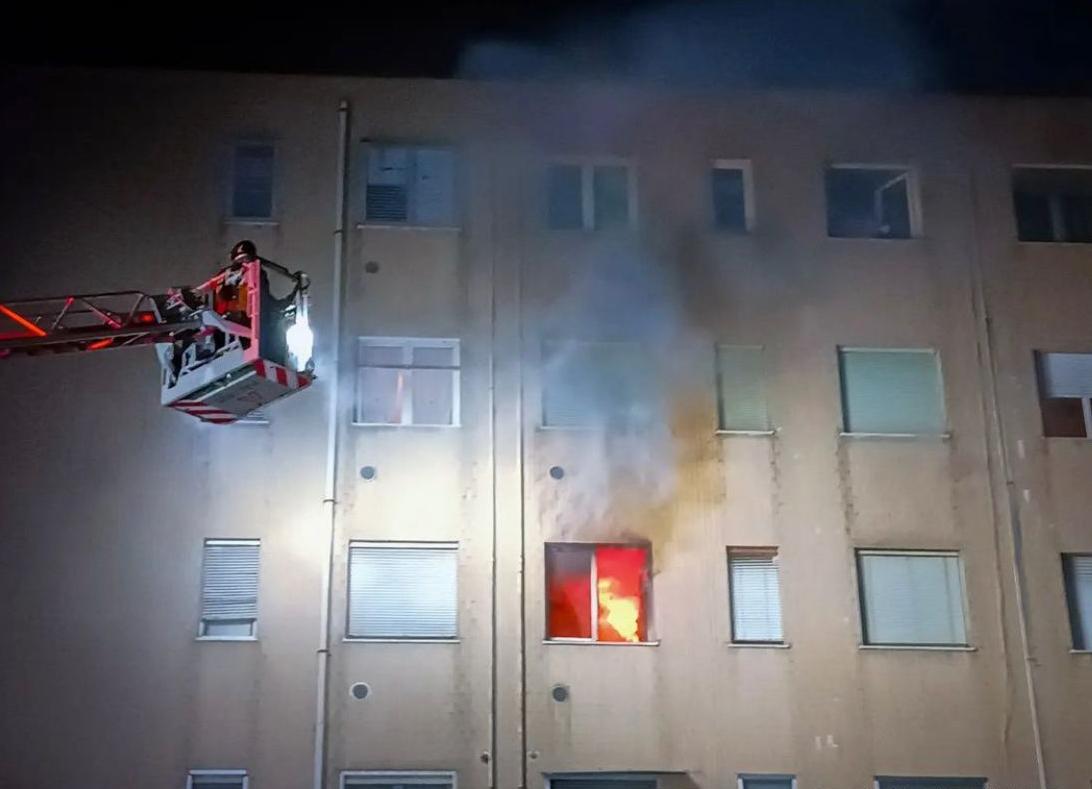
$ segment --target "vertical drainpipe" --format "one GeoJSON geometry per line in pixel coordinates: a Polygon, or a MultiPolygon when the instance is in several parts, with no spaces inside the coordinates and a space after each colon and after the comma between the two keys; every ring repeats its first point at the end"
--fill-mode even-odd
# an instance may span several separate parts
{"type": "Polygon", "coordinates": [[[1016,597],[1016,609],[1030,720],[1039,789],[1047,789],[1045,759],[1038,710],[1037,696],[1027,624],[1027,596],[1022,557],[1022,534],[1019,505],[1000,405],[992,319],[989,309],[982,268],[978,219],[978,187],[973,162],[969,171],[969,182],[971,206],[971,225],[973,236],[971,263],[973,291],[978,338],[982,356],[981,366],[988,380],[986,391],[990,432],[996,437],[995,452],[999,469],[1002,475],[1012,543],[1012,572],[1016,597]]]}
{"type": "Polygon", "coordinates": [[[341,100],[338,112],[338,133],[335,229],[333,235],[333,277],[331,299],[330,357],[330,375],[327,399],[327,433],[323,503],[324,522],[327,529],[327,555],[322,571],[320,614],[320,634],[317,652],[317,670],[313,764],[313,789],[323,789],[325,781],[326,731],[330,645],[331,584],[336,545],[336,507],[339,424],[340,360],[343,272],[349,107],[348,100],[341,100]]]}

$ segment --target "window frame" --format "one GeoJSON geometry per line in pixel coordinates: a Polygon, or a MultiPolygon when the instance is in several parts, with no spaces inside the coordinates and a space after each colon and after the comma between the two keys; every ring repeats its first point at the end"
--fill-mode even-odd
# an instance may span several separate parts
{"type": "MultiPolygon", "coordinates": [[[[652,354],[646,344],[638,340],[624,339],[598,339],[555,337],[546,336],[538,344],[539,355],[538,364],[539,378],[538,429],[546,431],[567,431],[636,434],[646,432],[655,420],[616,420],[614,412],[596,415],[593,403],[583,413],[592,417],[578,424],[555,424],[547,421],[547,393],[551,380],[546,371],[552,357],[556,353],[573,353],[573,348],[609,348],[633,351],[642,361],[642,367],[633,371],[638,374],[654,369],[650,361],[652,354]]],[[[629,405],[640,404],[642,400],[638,391],[629,401],[629,405]]]]}
{"type": "Polygon", "coordinates": [[[904,786],[925,783],[935,783],[934,789],[988,789],[989,784],[988,779],[981,777],[953,776],[946,777],[938,776],[905,776],[878,775],[873,778],[873,789],[897,789],[904,786]]]}
{"type": "Polygon", "coordinates": [[[387,337],[369,335],[356,337],[355,348],[356,352],[353,412],[351,424],[356,427],[381,428],[415,428],[444,429],[461,427],[462,343],[460,338],[414,337],[387,337]],[[364,369],[433,370],[444,370],[452,373],[452,420],[450,424],[419,423],[407,420],[413,418],[413,389],[410,383],[409,395],[402,404],[401,422],[370,422],[361,420],[361,376],[364,369]],[[448,348],[453,350],[453,367],[423,366],[414,366],[412,353],[415,348],[448,348]],[[359,360],[361,349],[368,346],[375,347],[399,347],[402,352],[402,365],[361,364],[359,360]]]}
{"type": "Polygon", "coordinates": [[[632,781],[653,781],[658,789],[662,786],[661,777],[663,773],[655,772],[635,771],[633,772],[574,772],[570,773],[560,772],[545,773],[544,776],[546,789],[552,789],[554,781],[570,781],[574,780],[611,782],[632,781]]]}
{"type": "Polygon", "coordinates": [[[1051,230],[1053,238],[1049,240],[1033,240],[1020,238],[1019,220],[1016,208],[1016,197],[1015,178],[1017,170],[1069,170],[1088,171],[1090,182],[1092,182],[1092,163],[1036,163],[1018,162],[1010,165],[1009,170],[1010,200],[1012,204],[1012,218],[1015,240],[1020,244],[1043,245],[1047,244],[1056,245],[1067,245],[1081,247],[1089,246],[1092,241],[1071,241],[1057,238],[1060,222],[1064,228],[1064,218],[1059,215],[1056,201],[1052,199],[1050,204],[1051,216],[1051,230]]]}
{"type": "Polygon", "coordinates": [[[622,542],[616,541],[594,542],[567,542],[549,541],[544,543],[543,562],[544,576],[544,643],[571,644],[586,644],[612,646],[630,646],[653,645],[660,643],[654,636],[653,600],[652,546],[649,542],[622,542]],[[598,641],[598,613],[599,609],[598,586],[598,569],[596,550],[600,547],[644,548],[645,552],[645,563],[642,590],[643,611],[645,620],[645,639],[637,641],[598,641]],[[550,622],[549,618],[550,606],[550,578],[548,566],[550,546],[559,546],[563,548],[587,550],[590,554],[589,598],[591,630],[591,638],[569,637],[553,637],[549,634],[550,622]]]}
{"type": "MultiPolygon", "coordinates": [[[[916,165],[907,163],[840,161],[827,160],[823,172],[823,183],[825,231],[824,235],[829,240],[844,241],[906,242],[924,237],[923,220],[923,211],[921,203],[921,179],[916,165]],[[864,171],[897,170],[904,171],[907,185],[907,198],[909,235],[905,237],[897,236],[834,236],[830,234],[830,205],[826,177],[829,170],[860,170],[864,171]]],[[[884,185],[881,189],[894,182],[897,178],[884,185]]]]}
{"type": "Polygon", "coordinates": [[[899,549],[877,548],[854,548],[853,563],[856,582],[858,617],[860,632],[860,647],[864,649],[880,650],[973,651],[972,625],[965,568],[961,549],[899,549]],[[960,604],[962,616],[964,641],[960,643],[886,642],[871,641],[868,631],[866,608],[866,595],[862,556],[907,556],[921,558],[955,558],[958,570],[961,596],[960,604]]]}
{"type": "Polygon", "coordinates": [[[258,640],[258,626],[260,615],[261,593],[261,538],[206,538],[201,542],[202,556],[198,603],[198,623],[196,641],[249,642],[258,640]],[[250,627],[250,635],[210,635],[206,634],[207,625],[203,607],[203,601],[205,589],[205,549],[210,546],[228,546],[253,546],[258,548],[258,574],[256,594],[255,615],[250,627]]]}
{"type": "Polygon", "coordinates": [[[352,642],[367,643],[458,643],[460,639],[460,593],[459,541],[449,540],[423,541],[351,539],[346,554],[346,582],[344,630],[343,640],[348,643],[352,642]],[[353,584],[352,583],[352,549],[357,547],[387,549],[399,549],[444,550],[452,552],[455,556],[455,581],[453,593],[453,603],[455,614],[455,622],[454,635],[432,636],[411,635],[407,636],[394,636],[390,635],[372,636],[353,635],[351,629],[353,584]]]}
{"type": "Polygon", "coordinates": [[[922,347],[888,347],[837,345],[836,350],[840,405],[840,436],[847,438],[939,439],[948,440],[951,436],[945,377],[942,356],[939,348],[934,346],[922,347]],[[842,360],[845,353],[855,352],[876,353],[931,353],[935,362],[937,377],[937,392],[938,402],[941,410],[942,424],[940,432],[893,432],[855,431],[848,429],[845,377],[842,360]]]}
{"type": "Polygon", "coordinates": [[[451,789],[458,789],[458,771],[432,770],[342,770],[339,776],[339,789],[350,789],[354,786],[364,786],[394,783],[409,785],[430,786],[440,786],[450,784],[451,789]]]}
{"type": "Polygon", "coordinates": [[[750,781],[789,781],[791,785],[791,789],[798,789],[797,779],[794,774],[784,773],[739,773],[737,776],[736,789],[747,789],[747,783],[750,781]]]}
{"type": "MultiPolygon", "coordinates": [[[[785,635],[784,616],[784,600],[780,567],[781,553],[778,546],[727,546],[726,557],[728,588],[730,643],[736,646],[780,648],[788,645],[785,635]],[[733,558],[738,556],[771,557],[777,569],[778,606],[780,619],[780,638],[776,640],[739,639],[736,635],[736,623],[735,619],[736,607],[732,584],[733,558]]],[[[762,777],[757,774],[747,774],[751,777],[762,777]]],[[[785,777],[780,775],[767,777],[785,777]]]]}
{"type": "Polygon", "coordinates": [[[545,203],[545,226],[548,231],[554,233],[604,233],[633,232],[638,227],[638,182],[636,160],[631,157],[603,155],[604,156],[564,156],[550,157],[546,163],[543,174],[543,180],[546,184],[545,203]],[[600,228],[595,225],[594,171],[596,167],[625,167],[627,174],[627,219],[625,227],[600,228]],[[581,226],[577,228],[557,228],[550,225],[549,208],[549,179],[550,169],[555,166],[574,166],[580,168],[581,180],[581,226]]]}
{"type": "Polygon", "coordinates": [[[266,227],[279,225],[280,198],[278,184],[279,154],[277,141],[269,137],[239,137],[230,142],[227,193],[226,198],[227,208],[225,220],[226,224],[260,227],[266,227]],[[270,184],[270,212],[268,217],[243,216],[236,213],[235,198],[238,174],[238,158],[239,148],[248,147],[269,147],[272,153],[270,184]]]}
{"type": "Polygon", "coordinates": [[[249,776],[246,769],[192,769],[188,771],[187,778],[186,789],[200,789],[201,783],[194,784],[194,778],[200,778],[209,777],[214,778],[221,777],[229,780],[237,778],[241,778],[240,789],[248,789],[249,781],[249,776]]]}
{"type": "Polygon", "coordinates": [[[464,219],[461,207],[461,157],[459,148],[451,142],[427,141],[413,141],[363,138],[358,140],[357,148],[359,175],[354,181],[355,187],[351,193],[358,202],[360,207],[356,224],[357,229],[389,229],[437,231],[461,231],[464,219]],[[369,178],[370,159],[374,150],[383,148],[402,148],[412,153],[412,172],[415,176],[409,179],[406,186],[407,218],[405,222],[369,219],[367,211],[367,190],[370,183],[369,178]],[[416,194],[416,152],[423,149],[449,151],[452,157],[451,193],[452,197],[451,224],[423,224],[417,221],[413,207],[416,194]]]}
{"type": "MultiPolygon", "coordinates": [[[[1041,434],[1044,439],[1053,439],[1087,441],[1092,440],[1092,394],[1078,398],[1081,402],[1085,431],[1085,436],[1069,436],[1051,435],[1047,433],[1043,409],[1044,400],[1057,398],[1049,398],[1045,396],[1045,377],[1043,367],[1044,357],[1054,354],[1081,355],[1092,357],[1092,351],[1078,351],[1033,349],[1033,368],[1035,380],[1037,400],[1039,411],[1039,423],[1041,434]]],[[[1052,243],[1050,242],[1026,242],[1030,243],[1052,243]]]]}
{"type": "MultiPolygon", "coordinates": [[[[1070,633],[1070,651],[1074,653],[1092,653],[1092,632],[1087,633],[1081,632],[1082,642],[1078,644],[1078,625],[1080,614],[1078,606],[1079,602],[1071,593],[1075,591],[1069,568],[1073,559],[1079,558],[1087,559],[1092,563],[1092,551],[1070,551],[1061,553],[1063,593],[1070,633]]],[[[1092,597],[1085,603],[1092,610],[1092,597]]]]}
{"type": "Polygon", "coordinates": [[[710,222],[712,227],[717,234],[729,236],[748,236],[754,233],[756,218],[753,167],[752,159],[714,158],[709,169],[711,175],[714,170],[737,170],[742,171],[744,207],[744,228],[742,232],[718,225],[716,221],[716,210],[715,201],[711,198],[709,203],[710,209],[710,222]]]}

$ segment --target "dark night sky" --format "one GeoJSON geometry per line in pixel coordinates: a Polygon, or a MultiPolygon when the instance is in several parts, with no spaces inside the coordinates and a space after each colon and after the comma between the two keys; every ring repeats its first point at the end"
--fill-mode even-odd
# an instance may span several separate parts
{"type": "Polygon", "coordinates": [[[448,3],[436,9],[422,4],[388,4],[368,14],[369,4],[314,9],[307,15],[251,6],[248,15],[235,22],[224,21],[223,6],[202,11],[199,5],[121,18],[75,12],[49,20],[11,21],[0,35],[1,58],[9,63],[103,65],[394,76],[543,77],[610,76],[706,87],[873,87],[909,90],[1092,95],[1092,0],[786,0],[702,2],[621,2],[514,0],[508,3],[448,3]]]}

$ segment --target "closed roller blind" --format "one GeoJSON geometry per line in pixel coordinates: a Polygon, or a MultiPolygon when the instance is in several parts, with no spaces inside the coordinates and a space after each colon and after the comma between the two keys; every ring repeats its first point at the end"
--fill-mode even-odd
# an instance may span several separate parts
{"type": "Polygon", "coordinates": [[[779,642],[783,640],[778,566],[775,554],[734,553],[729,557],[732,623],[732,636],[734,641],[779,642]]]}
{"type": "Polygon", "coordinates": [[[257,607],[259,558],[259,544],[255,541],[210,541],[205,543],[203,567],[201,611],[202,620],[211,621],[257,619],[257,607]]]}
{"type": "Polygon", "coordinates": [[[457,555],[454,544],[410,546],[355,545],[350,548],[349,607],[349,636],[365,638],[451,638],[456,636],[456,581],[457,555]]]}
{"type": "Polygon", "coordinates": [[[1070,353],[1041,353],[1039,356],[1045,397],[1073,397],[1080,398],[1092,396],[1092,354],[1070,353]]]}
{"type": "Polygon", "coordinates": [[[1067,591],[1073,635],[1074,649],[1092,649],[1092,555],[1071,555],[1064,557],[1067,591]]]}
{"type": "Polygon", "coordinates": [[[764,386],[762,349],[755,347],[717,346],[717,367],[719,414],[719,426],[721,430],[765,431],[769,426],[764,386]]]}
{"type": "Polygon", "coordinates": [[[840,357],[845,431],[856,433],[941,434],[945,429],[943,397],[936,354],[930,350],[891,351],[877,350],[841,350],[840,357]]]}
{"type": "Polygon", "coordinates": [[[963,607],[963,581],[958,556],[860,553],[859,560],[864,609],[866,641],[871,644],[965,645],[966,637],[963,607]]]}

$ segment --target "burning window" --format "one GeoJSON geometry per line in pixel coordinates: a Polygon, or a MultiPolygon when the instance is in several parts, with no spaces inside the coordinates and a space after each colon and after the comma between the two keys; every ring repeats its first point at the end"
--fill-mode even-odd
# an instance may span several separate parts
{"type": "Polygon", "coordinates": [[[1086,243],[1092,242],[1092,167],[1032,167],[1022,166],[1013,169],[1013,197],[1019,241],[1086,243]]]}
{"type": "Polygon", "coordinates": [[[833,165],[826,172],[826,186],[828,235],[832,237],[906,239],[915,235],[916,194],[912,186],[912,173],[909,169],[858,165],[833,165]]]}
{"type": "Polygon", "coordinates": [[[1036,354],[1039,385],[1040,403],[1044,435],[1050,437],[1072,437],[1083,438],[1092,437],[1092,353],[1049,353],[1041,352],[1036,354]]]}
{"type": "Polygon", "coordinates": [[[649,551],[647,547],[634,545],[599,545],[547,544],[546,549],[547,602],[547,639],[573,639],[606,642],[642,642],[647,641],[649,588],[649,551]]]}

